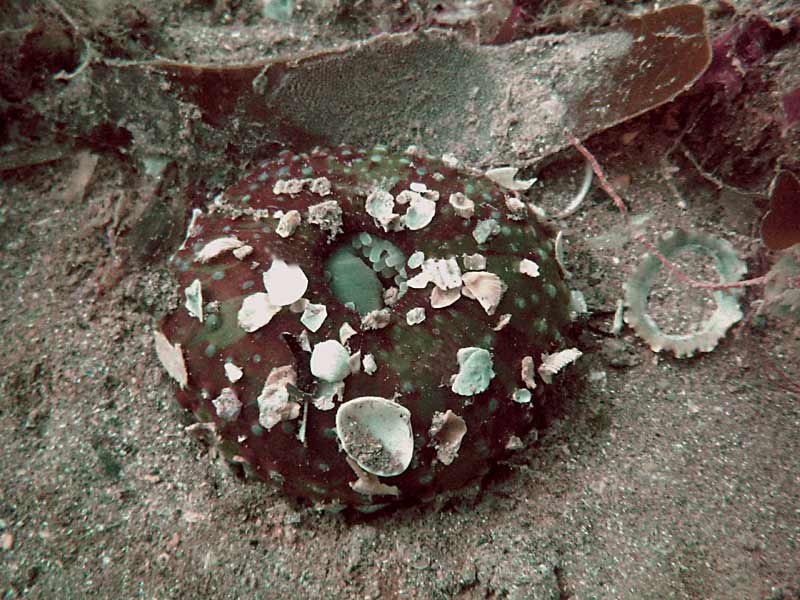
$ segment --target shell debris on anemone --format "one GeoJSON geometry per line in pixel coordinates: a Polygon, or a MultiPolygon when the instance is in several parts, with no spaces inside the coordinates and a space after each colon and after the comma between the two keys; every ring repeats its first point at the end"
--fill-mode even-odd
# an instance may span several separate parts
{"type": "Polygon", "coordinates": [[[157,336],[159,355],[179,384],[178,402],[202,421],[216,424],[224,452],[259,477],[279,483],[287,494],[332,507],[351,506],[366,513],[388,504],[426,501],[476,483],[532,429],[545,381],[528,392],[533,375],[519,367],[524,360],[540,365],[543,355],[559,350],[569,318],[569,291],[563,281],[549,235],[529,209],[520,216],[519,204],[506,201],[518,193],[434,159],[377,148],[364,152],[342,147],[299,154],[286,150],[219,196],[208,211],[195,217],[187,241],[171,260],[178,280],[195,301],[164,318],[157,336]]]}

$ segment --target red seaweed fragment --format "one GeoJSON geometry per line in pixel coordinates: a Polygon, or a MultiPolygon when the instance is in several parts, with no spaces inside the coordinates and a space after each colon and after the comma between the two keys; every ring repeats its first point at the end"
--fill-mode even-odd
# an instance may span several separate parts
{"type": "Polygon", "coordinates": [[[770,190],[770,208],[762,221],[761,230],[762,239],[767,247],[773,250],[783,250],[796,244],[800,243],[800,181],[793,173],[784,170],[778,173],[772,183],[770,190]]]}

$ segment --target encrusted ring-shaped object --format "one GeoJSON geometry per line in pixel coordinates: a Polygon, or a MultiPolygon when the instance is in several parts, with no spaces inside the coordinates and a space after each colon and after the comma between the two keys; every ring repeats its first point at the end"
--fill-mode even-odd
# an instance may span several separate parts
{"type": "MultiPolygon", "coordinates": [[[[655,353],[664,350],[672,351],[678,358],[693,356],[697,352],[708,352],[714,349],[730,327],[743,317],[738,301],[743,290],[737,288],[712,291],[717,308],[697,333],[683,335],[667,334],[662,331],[647,311],[650,291],[655,277],[662,267],[662,263],[653,254],[647,254],[641,261],[637,270],[624,285],[626,310],[625,320],[655,353]]],[[[738,282],[746,271],[746,264],[737,257],[732,247],[727,241],[697,232],[688,232],[679,229],[671,232],[658,244],[658,249],[666,259],[671,259],[681,252],[687,250],[708,255],[714,258],[721,284],[738,282]]]]}

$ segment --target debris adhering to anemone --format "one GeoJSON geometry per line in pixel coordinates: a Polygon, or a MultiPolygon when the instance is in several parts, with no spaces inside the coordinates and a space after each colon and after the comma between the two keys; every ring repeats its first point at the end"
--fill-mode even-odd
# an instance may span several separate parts
{"type": "Polygon", "coordinates": [[[171,261],[188,302],[163,321],[155,339],[159,357],[180,386],[178,401],[201,421],[214,423],[224,448],[264,480],[278,481],[288,494],[369,511],[391,502],[425,501],[476,482],[530,430],[551,372],[535,369],[562,348],[561,331],[569,322],[570,299],[547,232],[519,196],[529,182],[518,182],[505,171],[494,173],[508,189],[442,162],[415,155],[396,155],[379,146],[365,153],[344,147],[301,154],[284,151],[217,198],[212,212],[196,215],[184,245],[171,261]],[[408,426],[385,428],[385,418],[408,426]]]}

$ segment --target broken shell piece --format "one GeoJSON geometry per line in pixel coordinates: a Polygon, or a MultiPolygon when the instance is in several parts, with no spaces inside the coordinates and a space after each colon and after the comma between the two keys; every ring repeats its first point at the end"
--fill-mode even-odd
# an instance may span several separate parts
{"type": "Polygon", "coordinates": [[[320,381],[317,390],[315,397],[313,399],[313,404],[318,410],[325,411],[333,409],[335,405],[333,400],[337,399],[340,400],[344,397],[345,385],[343,381],[332,382],[320,381]]]}
{"type": "Polygon", "coordinates": [[[463,257],[464,266],[466,270],[485,270],[486,266],[486,257],[478,253],[469,255],[465,254],[463,257]]]}
{"type": "Polygon", "coordinates": [[[277,180],[273,187],[273,194],[277,195],[286,194],[294,195],[301,192],[307,180],[299,179],[290,179],[288,180],[277,180]]]}
{"type": "Polygon", "coordinates": [[[276,228],[276,233],[283,238],[286,238],[290,236],[294,233],[301,222],[301,216],[298,210],[290,210],[281,216],[278,224],[276,228]]]}
{"type": "Polygon", "coordinates": [[[431,438],[431,445],[437,450],[437,459],[445,465],[450,465],[457,456],[462,440],[467,431],[465,420],[449,409],[445,412],[434,412],[432,420],[431,426],[428,432],[431,438]]]}
{"type": "Polygon", "coordinates": [[[218,415],[221,419],[229,421],[236,419],[239,415],[241,410],[242,404],[234,390],[226,387],[222,389],[219,396],[212,401],[218,415]]]}
{"type": "Polygon", "coordinates": [[[253,247],[249,245],[245,245],[234,249],[233,252],[234,256],[239,260],[242,260],[248,256],[253,252],[253,247]]]}
{"type": "Polygon", "coordinates": [[[373,217],[378,224],[386,231],[390,231],[390,225],[398,216],[394,211],[395,200],[391,193],[384,190],[375,190],[367,196],[365,203],[365,209],[368,214],[373,217]]]}
{"type": "Polygon", "coordinates": [[[332,188],[330,180],[325,177],[320,177],[312,179],[309,186],[309,190],[313,193],[323,197],[331,194],[331,190],[332,188]]]}
{"type": "Polygon", "coordinates": [[[190,315],[196,318],[202,323],[203,321],[203,303],[201,283],[199,279],[195,279],[184,291],[185,295],[185,306],[190,315]]]}
{"type": "Polygon", "coordinates": [[[431,282],[440,289],[445,290],[460,288],[462,284],[461,277],[461,270],[455,258],[447,259],[426,259],[422,266],[423,273],[427,273],[431,282]]]}
{"type": "Polygon", "coordinates": [[[521,377],[526,386],[530,389],[535,389],[536,387],[534,366],[534,362],[532,356],[524,356],[521,362],[521,377]]]}
{"type": "Polygon", "coordinates": [[[451,390],[457,394],[467,396],[479,394],[487,390],[494,375],[491,353],[486,349],[475,347],[466,347],[458,350],[457,355],[457,360],[459,367],[459,372],[452,377],[451,390]]]}
{"type": "Polygon", "coordinates": [[[465,219],[469,219],[474,215],[475,209],[475,205],[473,201],[460,192],[450,194],[449,203],[453,208],[457,216],[465,219]]]}
{"type": "Polygon", "coordinates": [[[527,215],[527,211],[526,204],[518,198],[512,196],[505,198],[505,204],[508,211],[508,218],[512,220],[523,220],[527,215]]]}
{"type": "Polygon", "coordinates": [[[423,322],[426,317],[424,308],[418,307],[409,310],[406,314],[406,321],[409,326],[416,325],[423,322]]]}
{"type": "Polygon", "coordinates": [[[437,309],[449,306],[456,302],[461,296],[461,289],[459,288],[447,290],[443,290],[438,287],[434,287],[431,293],[430,300],[432,308],[437,309]]]}
{"type": "Polygon", "coordinates": [[[528,389],[520,388],[522,389],[517,389],[513,392],[512,397],[513,401],[518,403],[525,404],[530,403],[531,399],[531,393],[528,389]]]}
{"type": "Polygon", "coordinates": [[[339,328],[339,340],[344,346],[350,338],[357,334],[357,332],[350,324],[346,322],[339,328]]]}
{"type": "Polygon", "coordinates": [[[397,486],[393,486],[381,483],[378,477],[361,469],[355,461],[348,457],[346,460],[349,465],[357,476],[357,480],[353,482],[349,482],[350,487],[356,492],[361,494],[370,496],[377,495],[386,495],[399,496],[399,490],[397,486]]]}
{"type": "Polygon", "coordinates": [[[538,265],[534,262],[528,259],[523,259],[520,263],[518,267],[519,272],[533,278],[539,277],[540,273],[538,265]]]}
{"type": "Polygon", "coordinates": [[[485,172],[485,176],[492,181],[500,186],[512,191],[524,191],[529,189],[536,180],[535,178],[528,180],[515,180],[514,178],[519,169],[516,167],[508,166],[490,169],[485,172]]]}
{"type": "Polygon", "coordinates": [[[479,245],[485,244],[490,238],[500,232],[500,225],[496,219],[490,218],[478,222],[472,233],[473,237],[479,245]]]}
{"type": "Polygon", "coordinates": [[[363,357],[363,364],[364,372],[368,375],[374,374],[377,370],[377,364],[373,354],[369,353],[363,357]]]}
{"type": "Polygon", "coordinates": [[[498,275],[485,271],[473,271],[462,274],[462,280],[465,288],[481,305],[488,315],[493,315],[499,304],[503,295],[507,289],[507,286],[498,275]]]}
{"type": "Polygon", "coordinates": [[[523,449],[525,446],[522,440],[517,436],[511,435],[505,445],[505,449],[513,451],[523,449]]]}
{"type": "Polygon", "coordinates": [[[247,332],[251,333],[268,324],[271,320],[282,308],[272,303],[270,297],[267,293],[259,292],[244,298],[242,305],[238,313],[237,318],[239,326],[247,332]]]}
{"type": "Polygon", "coordinates": [[[328,231],[328,240],[332,241],[342,230],[342,210],[337,201],[333,200],[329,200],[308,207],[308,222],[313,225],[317,225],[322,231],[328,231]]]}
{"type": "Polygon", "coordinates": [[[272,303],[279,306],[288,306],[301,298],[305,293],[308,287],[308,280],[301,268],[297,265],[290,265],[279,259],[274,259],[268,271],[263,274],[263,283],[272,303]]]}
{"type": "Polygon", "coordinates": [[[227,378],[232,384],[238,381],[243,377],[243,372],[241,368],[230,362],[224,363],[224,370],[227,378]]]}
{"type": "Polygon", "coordinates": [[[224,252],[243,246],[243,242],[234,237],[217,238],[209,242],[195,255],[195,262],[206,263],[224,252]]]}
{"type": "Polygon", "coordinates": [[[300,411],[299,403],[291,401],[289,396],[288,385],[296,385],[297,379],[296,371],[292,365],[287,365],[272,369],[257,400],[259,411],[259,424],[268,430],[279,422],[298,418],[300,411]]]}
{"type": "Polygon", "coordinates": [[[186,388],[188,381],[188,375],[185,364],[181,347],[179,343],[172,345],[163,333],[159,331],[154,331],[154,340],[156,352],[160,362],[169,375],[179,384],[181,389],[186,388]]]}
{"type": "Polygon", "coordinates": [[[323,304],[315,304],[309,303],[305,308],[300,320],[303,325],[313,332],[318,331],[327,317],[327,307],[323,304]]]}
{"type": "Polygon", "coordinates": [[[502,314],[498,320],[498,323],[491,329],[494,331],[500,331],[507,326],[513,316],[509,313],[504,313],[506,314],[502,314]]]}
{"type": "Polygon", "coordinates": [[[408,268],[414,269],[420,267],[424,263],[425,257],[424,253],[421,251],[414,251],[409,257],[407,261],[408,268]]]}
{"type": "Polygon", "coordinates": [[[410,230],[414,231],[422,229],[428,225],[434,219],[436,208],[435,202],[426,198],[419,197],[411,200],[410,205],[404,216],[405,226],[410,230]]]}
{"type": "Polygon", "coordinates": [[[349,372],[349,363],[350,355],[346,348],[336,340],[326,340],[314,346],[310,361],[310,368],[313,375],[319,379],[331,383],[339,382],[345,378],[349,372]]]}
{"type": "Polygon", "coordinates": [[[408,409],[388,399],[375,396],[367,396],[354,399],[342,404],[336,413],[336,431],[345,453],[356,462],[359,467],[372,474],[386,477],[399,475],[407,469],[411,461],[413,453],[413,436],[410,419],[411,415],[408,409]]]}
{"type": "MultiPolygon", "coordinates": [[[[709,318],[700,324],[699,331],[687,335],[665,334],[646,311],[653,280],[663,265],[653,254],[646,254],[637,270],[623,286],[625,293],[625,320],[653,351],[670,350],[679,358],[690,357],[697,352],[709,352],[714,349],[730,327],[741,319],[743,314],[739,306],[739,298],[742,294],[742,289],[714,290],[713,295],[717,308],[709,318]]],[[[712,256],[719,275],[719,284],[738,282],[746,271],[746,264],[738,258],[729,242],[702,233],[674,230],[658,245],[658,249],[667,260],[683,251],[688,250],[712,256]]]]}
{"type": "Polygon", "coordinates": [[[374,310],[364,315],[361,321],[361,330],[376,330],[381,329],[387,326],[391,319],[391,314],[388,308],[378,310],[374,310]]]}
{"type": "Polygon", "coordinates": [[[538,368],[538,372],[544,382],[548,384],[552,383],[552,376],[559,372],[563,368],[576,360],[582,355],[581,351],[575,348],[571,348],[552,354],[542,353],[542,362],[538,368]]]}

